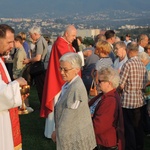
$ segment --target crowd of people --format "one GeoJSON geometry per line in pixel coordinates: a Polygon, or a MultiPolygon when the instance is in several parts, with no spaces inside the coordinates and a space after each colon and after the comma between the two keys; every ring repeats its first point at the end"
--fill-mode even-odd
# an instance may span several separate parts
{"type": "MultiPolygon", "coordinates": [[[[83,44],[82,37],[77,37],[77,30],[74,25],[68,25],[65,30],[63,35],[58,37],[55,42],[51,45],[48,37],[43,37],[40,27],[34,26],[28,30],[31,42],[30,45],[26,40],[26,33],[22,32],[15,34],[14,30],[11,26],[4,24],[0,24],[0,103],[0,150],[22,150],[22,140],[20,128],[20,124],[18,114],[18,108],[22,103],[28,99],[29,94],[21,95],[20,90],[20,86],[24,86],[28,84],[31,86],[35,83],[40,103],[40,116],[46,118],[44,133],[45,137],[52,139],[56,144],[57,150],[143,150],[144,146],[144,135],[150,136],[150,91],[146,90],[150,83],[150,48],[149,37],[145,34],[138,35],[136,39],[133,41],[130,34],[126,34],[124,41],[117,37],[115,31],[111,30],[107,30],[104,34],[100,34],[95,37],[95,43],[90,48],[83,44]],[[32,68],[38,61],[45,65],[45,69],[39,72],[35,75],[31,74],[32,68]],[[93,82],[98,94],[92,98],[90,96],[91,85],[93,82]],[[10,57],[13,64],[8,64],[10,57]]],[[[25,105],[29,106],[28,101],[25,105]]]]}

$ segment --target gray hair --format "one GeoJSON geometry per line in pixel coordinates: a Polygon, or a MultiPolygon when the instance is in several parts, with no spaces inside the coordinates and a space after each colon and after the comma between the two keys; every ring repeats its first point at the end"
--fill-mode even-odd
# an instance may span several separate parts
{"type": "Polygon", "coordinates": [[[150,59],[149,55],[145,52],[140,52],[138,55],[138,56],[140,59],[141,60],[150,60],[150,59]]]}
{"type": "Polygon", "coordinates": [[[137,38],[137,43],[139,43],[147,37],[147,35],[145,34],[140,34],[137,38]]]}
{"type": "Polygon", "coordinates": [[[119,74],[117,70],[112,68],[113,67],[105,67],[101,68],[98,72],[98,75],[103,75],[104,76],[104,80],[109,81],[111,82],[113,87],[116,88],[118,87],[120,79],[119,74]]]}
{"type": "Polygon", "coordinates": [[[104,40],[105,42],[106,38],[105,35],[101,34],[99,34],[95,37],[94,41],[95,39],[95,43],[96,43],[101,40],[104,40]]]}
{"type": "Polygon", "coordinates": [[[127,46],[127,50],[132,51],[137,51],[138,52],[139,51],[138,47],[139,47],[137,43],[135,42],[130,42],[127,46]]]}
{"type": "Polygon", "coordinates": [[[34,26],[28,30],[30,32],[28,33],[35,34],[33,33],[40,34],[41,34],[41,27],[35,26],[34,26]]]}
{"type": "Polygon", "coordinates": [[[69,62],[72,66],[74,68],[81,68],[82,64],[82,62],[81,57],[76,53],[71,52],[64,54],[59,60],[60,62],[63,61],[69,62]]]}
{"type": "Polygon", "coordinates": [[[119,41],[117,42],[116,42],[114,47],[118,46],[117,45],[125,49],[126,49],[126,45],[123,41],[119,41]]]}
{"type": "Polygon", "coordinates": [[[76,30],[75,26],[71,24],[69,25],[65,28],[64,35],[66,33],[70,33],[74,30],[76,30]]]}

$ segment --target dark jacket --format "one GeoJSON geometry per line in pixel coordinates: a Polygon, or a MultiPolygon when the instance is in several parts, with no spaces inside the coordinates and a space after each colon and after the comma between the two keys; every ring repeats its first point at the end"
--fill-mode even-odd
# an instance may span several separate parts
{"type": "Polygon", "coordinates": [[[120,103],[120,98],[117,92],[116,93],[116,89],[113,90],[105,94],[100,94],[91,100],[89,103],[90,107],[101,95],[101,99],[97,105],[94,114],[92,118],[96,139],[97,145],[101,145],[107,147],[112,147],[117,145],[119,146],[119,150],[123,150],[124,148],[124,131],[123,120],[122,109],[120,103]]]}

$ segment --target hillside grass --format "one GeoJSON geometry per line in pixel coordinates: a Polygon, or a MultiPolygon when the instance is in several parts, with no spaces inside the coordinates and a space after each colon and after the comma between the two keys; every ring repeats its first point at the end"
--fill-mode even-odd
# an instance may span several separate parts
{"type": "MultiPolygon", "coordinates": [[[[32,113],[24,115],[20,115],[21,130],[22,134],[23,146],[23,150],[56,150],[56,146],[54,142],[53,144],[53,141],[44,137],[44,136],[45,119],[40,117],[39,115],[40,111],[40,105],[37,94],[35,87],[31,87],[29,99],[30,105],[34,110],[32,113]]],[[[145,146],[144,150],[150,150],[150,137],[145,137],[145,146]]]]}
{"type": "Polygon", "coordinates": [[[56,150],[56,146],[54,142],[53,144],[53,141],[44,137],[44,131],[45,123],[45,119],[40,117],[39,115],[40,113],[40,105],[37,94],[36,89],[35,87],[31,87],[29,99],[30,105],[34,110],[32,113],[23,115],[20,115],[21,130],[22,134],[23,146],[23,150],[56,150]]]}

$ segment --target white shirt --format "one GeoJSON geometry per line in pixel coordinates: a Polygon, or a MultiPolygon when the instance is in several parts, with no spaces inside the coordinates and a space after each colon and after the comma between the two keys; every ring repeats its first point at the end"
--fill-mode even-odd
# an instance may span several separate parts
{"type": "Polygon", "coordinates": [[[120,61],[119,62],[119,58],[116,59],[114,63],[114,68],[120,71],[122,67],[124,64],[128,59],[127,54],[124,59],[120,61]]]}
{"type": "Polygon", "coordinates": [[[125,42],[126,46],[132,41],[130,40],[126,41],[125,39],[124,44],[125,42]]]}
{"type": "Polygon", "coordinates": [[[139,51],[140,52],[144,52],[144,48],[143,47],[139,45],[139,49],[138,47],[139,51]]]}

